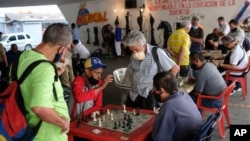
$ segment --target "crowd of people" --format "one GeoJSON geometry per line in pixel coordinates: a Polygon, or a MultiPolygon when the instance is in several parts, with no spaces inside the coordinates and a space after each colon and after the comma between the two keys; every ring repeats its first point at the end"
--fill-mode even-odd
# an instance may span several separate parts
{"type": "MultiPolygon", "coordinates": [[[[248,57],[243,43],[245,39],[244,31],[240,27],[236,20],[232,19],[228,24],[222,16],[217,19],[219,26],[213,29],[212,33],[208,34],[204,41],[204,32],[199,17],[195,16],[190,21],[186,20],[181,22],[180,28],[173,32],[168,39],[166,48],[157,48],[156,53],[153,53],[153,46],[148,43],[143,33],[133,29],[123,40],[121,37],[122,31],[119,25],[116,21],[115,38],[114,42],[117,56],[121,56],[121,43],[131,51],[131,55],[126,74],[127,73],[130,78],[131,89],[128,94],[125,106],[152,110],[157,104],[161,109],[155,120],[152,132],[152,140],[159,141],[172,141],[191,140],[202,126],[203,122],[200,112],[196,106],[196,99],[199,94],[203,94],[215,96],[220,95],[227,87],[227,83],[223,77],[227,69],[245,68],[248,64],[248,57]],[[178,89],[178,77],[189,77],[190,71],[195,84],[194,89],[188,94],[178,89]],[[210,50],[220,50],[227,54],[221,57],[211,56],[209,61],[204,58],[203,54],[210,50]],[[224,60],[223,63],[218,61],[220,59],[224,60]]],[[[28,65],[37,60],[48,60],[54,63],[60,62],[64,65],[57,66],[57,72],[55,72],[53,66],[46,63],[42,63],[30,74],[25,82],[20,87],[27,113],[27,121],[32,126],[37,125],[40,120],[44,121],[33,141],[46,140],[51,140],[66,141],[70,125],[70,121],[99,113],[103,105],[102,103],[103,91],[113,80],[113,76],[110,74],[102,78],[102,73],[107,66],[97,57],[93,57],[86,47],[81,43],[79,34],[76,25],[72,23],[71,28],[65,24],[57,23],[50,25],[45,31],[41,43],[33,49],[19,53],[17,44],[12,44],[10,51],[6,52],[0,43],[0,67],[2,74],[2,78],[8,78],[7,71],[16,56],[19,56],[19,65],[17,75],[20,77],[28,65]],[[59,100],[55,101],[53,95],[54,89],[53,84],[59,100]],[[60,81],[53,80],[56,74],[60,76],[60,81]],[[74,69],[76,61],[78,66],[77,73],[74,69]]],[[[202,101],[203,106],[220,108],[223,99],[219,100],[206,100],[202,101]]],[[[241,86],[238,82],[234,90],[239,90],[241,86]]],[[[239,72],[231,75],[241,75],[239,72]]]]}

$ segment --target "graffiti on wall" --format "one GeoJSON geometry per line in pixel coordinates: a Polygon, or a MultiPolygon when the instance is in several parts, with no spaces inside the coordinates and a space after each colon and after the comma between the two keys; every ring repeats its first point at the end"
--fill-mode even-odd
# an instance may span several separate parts
{"type": "Polygon", "coordinates": [[[235,1],[237,0],[148,0],[148,9],[151,11],[157,11],[164,10],[168,11],[168,14],[171,15],[187,15],[191,13],[191,9],[200,8],[213,8],[229,6],[235,6],[235,1]]]}
{"type": "Polygon", "coordinates": [[[81,25],[86,25],[90,23],[97,23],[104,22],[108,21],[107,17],[107,13],[106,11],[102,12],[94,12],[90,13],[88,9],[86,7],[86,3],[81,3],[80,5],[80,9],[79,9],[77,18],[76,22],[78,27],[83,26],[81,25]]]}

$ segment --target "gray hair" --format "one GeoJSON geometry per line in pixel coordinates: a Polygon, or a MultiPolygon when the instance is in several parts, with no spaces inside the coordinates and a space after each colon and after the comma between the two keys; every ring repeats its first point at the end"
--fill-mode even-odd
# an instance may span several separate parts
{"type": "Polygon", "coordinates": [[[181,23],[181,27],[184,28],[191,28],[191,22],[188,20],[183,20],[181,23]]]}
{"type": "Polygon", "coordinates": [[[231,43],[235,41],[235,39],[231,36],[224,36],[222,39],[223,42],[226,42],[231,43]]]}
{"type": "Polygon", "coordinates": [[[44,34],[43,37],[42,41],[45,43],[51,43],[55,45],[60,45],[65,46],[72,43],[72,35],[71,30],[68,25],[61,23],[56,23],[52,24],[46,29],[44,34]]]}
{"type": "Polygon", "coordinates": [[[143,33],[139,31],[135,30],[132,30],[127,36],[124,41],[124,43],[123,41],[124,45],[129,47],[134,46],[139,46],[141,47],[147,43],[146,39],[143,33]]]}

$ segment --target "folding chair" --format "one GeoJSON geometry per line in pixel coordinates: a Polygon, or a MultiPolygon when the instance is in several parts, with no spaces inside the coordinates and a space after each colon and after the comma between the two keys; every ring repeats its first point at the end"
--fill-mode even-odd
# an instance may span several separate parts
{"type": "Polygon", "coordinates": [[[212,139],[215,127],[215,125],[218,123],[216,122],[222,118],[222,115],[219,109],[216,114],[213,114],[208,117],[206,121],[198,132],[193,140],[194,141],[211,141],[212,139]]]}

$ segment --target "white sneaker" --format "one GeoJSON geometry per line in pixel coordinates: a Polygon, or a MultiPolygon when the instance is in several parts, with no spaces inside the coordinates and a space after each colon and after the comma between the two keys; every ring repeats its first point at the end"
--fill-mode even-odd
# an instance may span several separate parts
{"type": "Polygon", "coordinates": [[[242,88],[237,88],[239,89],[234,89],[235,93],[236,92],[242,91],[242,88]]]}
{"type": "Polygon", "coordinates": [[[230,92],[230,96],[234,94],[235,94],[235,90],[232,90],[231,94],[230,92]]]}

